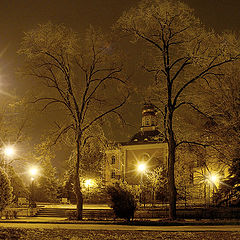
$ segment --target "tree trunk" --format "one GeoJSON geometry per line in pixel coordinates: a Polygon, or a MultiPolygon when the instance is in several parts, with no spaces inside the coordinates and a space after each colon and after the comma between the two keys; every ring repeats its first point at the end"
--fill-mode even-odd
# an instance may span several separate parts
{"type": "Polygon", "coordinates": [[[76,197],[77,205],[76,214],[77,220],[82,220],[83,201],[83,195],[82,195],[80,182],[79,175],[80,157],[80,140],[79,136],[76,142],[77,146],[77,156],[75,170],[75,183],[74,188],[76,197]]]}
{"type": "Polygon", "coordinates": [[[82,220],[82,216],[83,204],[83,198],[80,185],[79,176],[80,175],[75,175],[75,192],[77,204],[76,214],[77,220],[82,220]]]}
{"type": "Polygon", "coordinates": [[[169,140],[168,149],[168,178],[169,196],[169,218],[173,220],[174,219],[176,219],[176,191],[174,174],[175,158],[175,143],[173,143],[170,141],[169,140]]]}
{"type": "Polygon", "coordinates": [[[177,192],[176,194],[175,180],[175,176],[174,172],[175,162],[176,142],[175,143],[174,133],[172,127],[172,114],[169,114],[168,119],[168,164],[168,178],[169,198],[169,218],[173,220],[176,219],[176,198],[177,192]]]}

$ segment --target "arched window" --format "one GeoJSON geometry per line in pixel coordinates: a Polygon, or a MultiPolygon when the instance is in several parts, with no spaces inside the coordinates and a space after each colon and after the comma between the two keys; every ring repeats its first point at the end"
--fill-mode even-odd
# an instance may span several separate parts
{"type": "Polygon", "coordinates": [[[150,120],[147,116],[146,121],[146,126],[150,126],[150,120]]]}
{"type": "Polygon", "coordinates": [[[111,178],[114,179],[116,178],[116,174],[114,169],[111,174],[111,178]]]}
{"type": "Polygon", "coordinates": [[[112,155],[111,160],[111,164],[115,164],[116,163],[116,159],[115,155],[112,155]]]}

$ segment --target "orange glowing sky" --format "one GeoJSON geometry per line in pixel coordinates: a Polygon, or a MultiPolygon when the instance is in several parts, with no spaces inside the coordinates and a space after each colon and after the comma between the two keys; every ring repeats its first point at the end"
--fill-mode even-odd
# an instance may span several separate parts
{"type": "MultiPolygon", "coordinates": [[[[22,60],[16,53],[24,33],[22,32],[30,30],[40,23],[45,23],[48,21],[55,23],[63,23],[79,32],[84,31],[90,24],[94,26],[101,27],[104,31],[108,31],[113,23],[120,17],[123,11],[135,6],[140,0],[91,0],[87,1],[83,0],[1,0],[0,17],[0,87],[15,89],[18,95],[23,95],[28,87],[25,82],[17,80],[15,76],[16,69],[21,66],[22,60]]],[[[213,28],[220,32],[226,29],[236,30],[240,30],[240,0],[182,0],[195,9],[196,13],[200,18],[208,27],[213,28]]],[[[133,120],[132,125],[139,127],[140,122],[141,106],[134,107],[139,115],[133,120]]],[[[132,129],[131,132],[136,132],[136,129],[132,129]]]]}

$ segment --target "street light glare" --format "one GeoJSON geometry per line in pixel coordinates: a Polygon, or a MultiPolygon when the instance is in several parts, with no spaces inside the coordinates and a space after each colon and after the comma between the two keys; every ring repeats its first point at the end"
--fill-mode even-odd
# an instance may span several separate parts
{"type": "Polygon", "coordinates": [[[13,156],[15,154],[15,150],[13,146],[6,146],[4,150],[4,154],[9,157],[13,156]]]}
{"type": "Polygon", "coordinates": [[[211,175],[210,177],[210,181],[215,184],[216,184],[217,181],[218,183],[218,176],[216,175],[211,175]]]}
{"type": "Polygon", "coordinates": [[[37,174],[38,170],[36,167],[34,167],[30,169],[29,172],[31,176],[35,176],[37,174]]]}
{"type": "Polygon", "coordinates": [[[90,187],[94,185],[94,180],[90,179],[86,179],[88,180],[85,180],[85,185],[86,187],[90,187]]]}
{"type": "Polygon", "coordinates": [[[138,165],[138,171],[141,172],[145,172],[146,168],[146,164],[142,163],[138,165]]]}

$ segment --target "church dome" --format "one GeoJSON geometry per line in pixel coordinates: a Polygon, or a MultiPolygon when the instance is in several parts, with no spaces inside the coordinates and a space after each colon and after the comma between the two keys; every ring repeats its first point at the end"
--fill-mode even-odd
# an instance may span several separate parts
{"type": "Polygon", "coordinates": [[[151,142],[163,142],[164,140],[164,136],[157,128],[157,115],[156,117],[157,112],[155,107],[153,104],[149,103],[145,103],[142,109],[142,122],[140,131],[133,136],[130,140],[131,143],[135,143],[140,142],[138,143],[151,142]]]}

